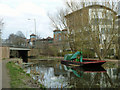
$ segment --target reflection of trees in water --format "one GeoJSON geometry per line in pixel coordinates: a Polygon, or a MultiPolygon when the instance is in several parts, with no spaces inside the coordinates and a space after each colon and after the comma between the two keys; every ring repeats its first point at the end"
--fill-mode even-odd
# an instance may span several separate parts
{"type": "Polygon", "coordinates": [[[120,87],[120,68],[116,69],[118,70],[117,73],[117,78],[116,78],[118,83],[118,87],[120,87]]]}
{"type": "Polygon", "coordinates": [[[55,76],[64,75],[62,76],[66,77],[68,76],[68,72],[65,71],[64,66],[58,63],[59,64],[55,64],[54,67],[54,72],[55,76]]]}
{"type": "Polygon", "coordinates": [[[119,78],[120,72],[119,74],[120,70],[120,69],[112,69],[108,70],[109,72],[108,74],[108,72],[100,73],[83,73],[83,74],[76,70],[77,73],[80,74],[81,77],[80,78],[73,74],[75,73],[68,71],[66,71],[63,65],[59,64],[54,64],[54,74],[58,76],[58,75],[62,75],[67,78],[68,78],[69,82],[68,80],[69,83],[67,84],[71,86],[72,85],[76,88],[106,88],[110,87],[108,88],[112,87],[112,88],[114,87],[118,87],[120,80],[119,82],[120,76],[119,78]],[[111,73],[112,70],[113,73],[111,73]]]}
{"type": "Polygon", "coordinates": [[[120,68],[112,68],[107,70],[108,75],[108,79],[110,82],[110,79],[112,83],[113,81],[113,86],[111,87],[116,87],[120,86],[120,68]]]}
{"type": "Polygon", "coordinates": [[[71,72],[70,83],[69,85],[74,85],[75,88],[117,88],[119,85],[119,79],[120,79],[119,75],[120,69],[116,69],[116,73],[113,73],[118,76],[115,78],[109,76],[108,73],[104,72],[106,73],[84,73],[84,76],[82,78],[78,78],[73,76],[71,72]]]}
{"type": "Polygon", "coordinates": [[[91,88],[95,87],[98,88],[96,87],[102,88],[109,87],[113,86],[113,81],[112,83],[111,79],[107,73],[96,73],[96,74],[91,82],[90,88],[91,86],[91,88]]]}
{"type": "MultiPolygon", "coordinates": [[[[72,71],[68,70],[67,72],[65,68],[63,65],[54,63],[55,64],[51,64],[53,65],[52,68],[54,68],[54,70],[52,70],[52,74],[51,72],[48,74],[51,74],[50,77],[51,75],[53,76],[57,76],[61,75],[65,77],[66,79],[66,81],[64,80],[66,82],[68,82],[68,85],[71,86],[75,87],[76,88],[109,88],[113,87],[112,88],[120,86],[120,69],[107,69],[107,72],[101,73],[85,73],[85,71],[82,75],[80,72],[80,69],[75,71],[79,74],[80,74],[81,77],[77,77],[72,71]],[[113,73],[110,72],[112,71],[113,73]]],[[[35,67],[35,66],[30,69],[36,69],[34,70],[39,71],[44,73],[45,72],[49,72],[50,69],[47,69],[51,67],[51,66],[52,65],[48,65],[41,67],[41,66],[39,63],[38,66],[35,67]]]]}

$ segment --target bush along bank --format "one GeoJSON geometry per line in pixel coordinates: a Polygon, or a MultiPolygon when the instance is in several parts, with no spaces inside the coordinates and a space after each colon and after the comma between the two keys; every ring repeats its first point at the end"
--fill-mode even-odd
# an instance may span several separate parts
{"type": "Polygon", "coordinates": [[[31,74],[26,74],[26,72],[19,66],[14,63],[14,62],[11,61],[7,63],[7,68],[9,69],[9,73],[11,80],[10,82],[11,88],[38,88],[45,89],[45,87],[37,81],[32,79],[33,78],[29,75],[31,74]]]}

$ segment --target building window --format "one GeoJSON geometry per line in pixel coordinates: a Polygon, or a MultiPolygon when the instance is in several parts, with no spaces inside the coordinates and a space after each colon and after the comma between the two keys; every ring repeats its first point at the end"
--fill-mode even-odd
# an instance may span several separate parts
{"type": "Polygon", "coordinates": [[[59,40],[61,40],[61,35],[59,35],[59,40]]]}

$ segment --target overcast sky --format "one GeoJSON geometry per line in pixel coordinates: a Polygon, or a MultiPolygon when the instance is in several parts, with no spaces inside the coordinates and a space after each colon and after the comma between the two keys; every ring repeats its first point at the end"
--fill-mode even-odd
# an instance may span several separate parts
{"type": "Polygon", "coordinates": [[[45,38],[45,37],[49,36],[53,37],[53,31],[50,25],[50,21],[47,15],[48,11],[50,13],[55,13],[57,10],[57,8],[60,8],[64,6],[63,4],[63,0],[0,0],[0,17],[3,17],[5,25],[4,23],[3,33],[2,31],[2,37],[3,39],[8,38],[9,34],[14,33],[14,34],[18,31],[22,31],[28,39],[30,34],[35,32],[34,25],[34,17],[36,20],[36,30],[38,31],[36,31],[39,36],[40,34],[40,36],[45,38]],[[32,20],[27,20],[30,19],[32,20]]]}
{"type": "MultiPolygon", "coordinates": [[[[2,36],[3,39],[8,38],[8,37],[11,33],[15,33],[14,34],[18,31],[22,31],[24,35],[28,38],[29,38],[29,35],[35,32],[34,26],[35,27],[34,23],[34,19],[36,19],[36,29],[37,34],[41,36],[43,38],[45,38],[49,36],[53,37],[53,29],[50,25],[50,21],[47,15],[48,12],[53,14],[58,11],[57,10],[57,9],[62,7],[62,9],[64,5],[63,1],[65,0],[0,0],[0,17],[3,17],[4,21],[5,24],[3,29],[2,36]],[[32,20],[27,20],[30,19],[32,20]]],[[[90,0],[93,1],[95,0],[90,0]]],[[[100,0],[102,1],[104,0],[100,0]]],[[[115,1],[117,0],[114,0],[115,1]]]]}

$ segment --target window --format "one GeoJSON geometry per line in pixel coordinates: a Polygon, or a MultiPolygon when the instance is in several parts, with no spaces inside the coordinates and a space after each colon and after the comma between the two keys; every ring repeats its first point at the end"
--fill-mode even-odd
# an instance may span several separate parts
{"type": "Polygon", "coordinates": [[[59,35],[59,42],[61,39],[61,35],[59,35]]]}

